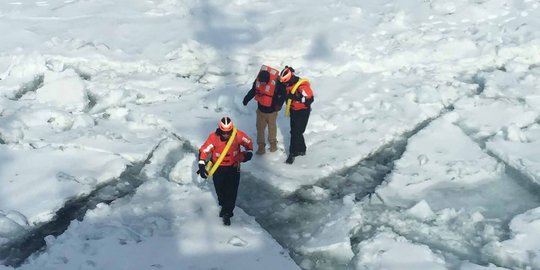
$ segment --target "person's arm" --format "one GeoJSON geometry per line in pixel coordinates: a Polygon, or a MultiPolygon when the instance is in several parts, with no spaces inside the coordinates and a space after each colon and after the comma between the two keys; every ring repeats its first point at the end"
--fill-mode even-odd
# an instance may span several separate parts
{"type": "Polygon", "coordinates": [[[243,132],[241,132],[241,144],[244,148],[245,151],[252,151],[253,149],[253,140],[247,135],[243,132]]]}
{"type": "Polygon", "coordinates": [[[252,87],[245,96],[243,100],[243,105],[246,106],[251,99],[255,96],[255,87],[256,83],[254,80],[252,87]]]}
{"type": "Polygon", "coordinates": [[[300,97],[298,101],[302,103],[306,104],[306,106],[310,106],[313,102],[314,100],[314,96],[311,88],[309,84],[306,84],[299,87],[300,97]]]}
{"type": "Polygon", "coordinates": [[[286,99],[286,87],[282,83],[278,82],[276,86],[275,93],[273,98],[275,103],[274,102],[274,107],[276,110],[280,110],[284,103],[286,99]]]}
{"type": "Polygon", "coordinates": [[[209,155],[211,155],[215,147],[212,141],[212,135],[211,133],[205,142],[201,147],[200,146],[199,153],[198,170],[196,173],[200,175],[203,178],[207,178],[208,173],[205,168],[206,164],[206,161],[209,155]]]}
{"type": "Polygon", "coordinates": [[[199,151],[199,162],[201,161],[205,161],[207,160],[209,155],[211,155],[215,147],[213,143],[212,136],[212,134],[210,134],[207,139],[200,148],[199,151]]]}
{"type": "Polygon", "coordinates": [[[244,162],[248,161],[252,158],[253,154],[252,152],[253,148],[253,143],[252,139],[243,132],[238,130],[237,134],[240,144],[240,145],[244,147],[244,151],[241,151],[239,156],[237,161],[244,162]]]}

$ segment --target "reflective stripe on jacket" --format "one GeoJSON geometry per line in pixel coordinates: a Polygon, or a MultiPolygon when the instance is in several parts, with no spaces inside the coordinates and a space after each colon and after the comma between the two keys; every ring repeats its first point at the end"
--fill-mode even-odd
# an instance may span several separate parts
{"type": "MultiPolygon", "coordinates": [[[[248,136],[242,131],[238,129],[236,136],[233,141],[230,148],[222,162],[220,166],[238,166],[240,162],[244,160],[244,156],[241,150],[240,146],[243,146],[246,151],[253,151],[253,144],[252,139],[248,136]]],[[[211,155],[211,159],[214,164],[223,151],[227,143],[227,140],[222,141],[219,135],[213,132],[208,137],[204,144],[200,147],[199,152],[199,158],[202,160],[207,160],[208,156],[211,155]]]]}
{"type": "MultiPolygon", "coordinates": [[[[298,88],[295,93],[297,95],[302,95],[304,102],[295,100],[292,100],[291,105],[291,110],[300,110],[309,108],[309,106],[304,103],[305,101],[313,98],[313,93],[309,82],[305,81],[306,82],[302,82],[298,88]]],[[[286,87],[287,93],[288,94],[289,94],[294,86],[294,84],[286,87]]]]}

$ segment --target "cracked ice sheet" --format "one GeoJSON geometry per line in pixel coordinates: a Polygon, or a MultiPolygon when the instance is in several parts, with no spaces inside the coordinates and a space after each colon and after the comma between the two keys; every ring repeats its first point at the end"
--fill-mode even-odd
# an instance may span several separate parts
{"type": "Polygon", "coordinates": [[[358,256],[354,262],[357,269],[430,269],[439,270],[447,269],[445,266],[445,260],[441,256],[434,253],[428,246],[412,243],[405,238],[392,232],[380,232],[370,239],[361,242],[358,248],[359,249],[358,256]]]}
{"type": "Polygon", "coordinates": [[[0,145],[0,158],[1,162],[0,179],[0,204],[3,211],[16,211],[24,215],[30,224],[37,222],[49,220],[52,216],[67,200],[90,192],[98,185],[118,177],[128,164],[126,160],[114,154],[92,151],[87,151],[71,147],[66,147],[62,149],[57,149],[50,147],[45,147],[37,149],[32,149],[14,145],[0,145]],[[37,204],[35,198],[40,198],[37,204]]]}
{"type": "Polygon", "coordinates": [[[388,176],[386,182],[377,188],[377,193],[383,197],[385,201],[394,204],[413,201],[439,189],[465,189],[470,188],[494,181],[501,175],[501,168],[497,161],[483,152],[481,148],[463,133],[460,128],[443,118],[435,121],[411,138],[403,155],[395,164],[394,171],[388,176]]]}
{"type": "MultiPolygon", "coordinates": [[[[190,184],[182,185],[167,181],[162,178],[157,178],[141,185],[133,197],[120,199],[109,205],[101,204],[86,214],[83,221],[73,221],[65,233],[56,238],[48,237],[46,251],[32,258],[18,269],[25,270],[36,269],[78,269],[82,267],[92,267],[96,269],[175,269],[183,269],[299,269],[282,247],[249,216],[237,207],[230,227],[223,226],[218,215],[219,210],[213,192],[190,184]]],[[[183,170],[180,177],[192,177],[191,172],[183,170]]],[[[190,163],[194,161],[193,157],[189,156],[190,163]]]]}
{"type": "Polygon", "coordinates": [[[528,211],[513,218],[509,225],[510,229],[510,239],[503,241],[493,241],[486,245],[483,250],[484,255],[499,265],[513,269],[525,269],[540,265],[540,243],[538,240],[540,237],[540,208],[536,208],[528,211]]]}
{"type": "Polygon", "coordinates": [[[424,199],[435,211],[447,208],[458,209],[463,208],[471,212],[478,211],[486,216],[501,219],[510,219],[515,215],[536,206],[539,201],[534,193],[504,173],[502,164],[486,153],[458,127],[451,123],[449,117],[444,117],[433,122],[410,139],[406,150],[402,156],[395,164],[394,170],[376,191],[383,199],[386,204],[408,207],[424,199]],[[499,198],[493,201],[493,197],[499,198]],[[522,198],[516,201],[516,197],[522,198]]]}
{"type": "MultiPolygon", "coordinates": [[[[355,267],[359,270],[364,269],[401,269],[405,270],[412,269],[448,269],[444,259],[439,255],[433,251],[426,245],[414,243],[399,235],[390,231],[382,230],[371,238],[362,242],[359,246],[359,253],[354,262],[355,267]]],[[[507,268],[498,267],[493,265],[483,266],[468,262],[463,262],[458,269],[465,270],[502,270],[507,268]]]]}
{"type": "Polygon", "coordinates": [[[457,117],[455,121],[467,132],[480,139],[491,136],[497,133],[510,133],[513,129],[525,127],[535,122],[540,117],[540,95],[538,91],[538,86],[540,83],[540,68],[532,68],[528,65],[510,61],[505,66],[507,70],[505,71],[496,70],[492,72],[482,72],[476,75],[485,81],[485,87],[483,92],[479,95],[472,98],[463,98],[455,104],[455,109],[453,113],[457,117]]]}
{"type": "MultiPolygon", "coordinates": [[[[28,92],[19,100],[2,99],[1,103],[0,134],[5,145],[1,145],[1,152],[2,167],[0,181],[2,185],[0,203],[1,211],[21,214],[26,222],[14,222],[24,227],[49,220],[56,211],[68,200],[89,193],[98,186],[117,178],[131,162],[142,162],[161,138],[161,131],[129,121],[126,117],[128,113],[121,110],[113,110],[109,112],[109,119],[96,119],[82,111],[84,100],[74,99],[75,107],[67,106],[64,102],[65,95],[47,93],[44,98],[36,97],[36,93],[28,92]],[[32,203],[32,198],[41,198],[39,204],[32,203]]],[[[52,85],[56,91],[72,91],[77,98],[86,92],[80,81],[72,72],[50,75],[54,79],[44,81],[44,86],[36,91],[52,85]]]]}
{"type": "Polygon", "coordinates": [[[298,249],[300,252],[307,255],[318,256],[322,256],[326,258],[330,258],[342,264],[348,264],[354,255],[351,240],[351,235],[350,231],[361,222],[361,214],[358,207],[355,206],[354,199],[354,195],[343,197],[343,206],[336,212],[325,217],[321,217],[321,224],[325,224],[318,229],[318,230],[311,234],[310,239],[298,249]]]}
{"type": "MultiPolygon", "coordinates": [[[[360,74],[353,71],[339,75],[344,84],[331,91],[327,90],[337,87],[333,84],[334,78],[323,77],[313,79],[316,98],[305,135],[308,150],[306,156],[298,157],[293,165],[284,164],[288,151],[290,136],[289,118],[283,117],[283,110],[278,113],[278,151],[261,156],[255,156],[252,161],[242,164],[243,171],[252,174],[259,180],[267,182],[278,190],[286,194],[293,192],[302,186],[314,184],[320,179],[347,167],[354,165],[386,144],[398,138],[405,132],[413,130],[418,123],[438,115],[445,105],[474,90],[473,86],[457,82],[448,83],[444,80],[427,80],[407,77],[406,73],[397,72],[389,74],[360,74]],[[327,106],[323,101],[330,101],[333,106],[327,106]],[[354,79],[359,77],[359,86],[354,79]],[[401,78],[398,83],[396,77],[401,78]]],[[[213,90],[209,93],[202,91],[183,96],[181,103],[164,103],[139,106],[140,117],[144,123],[163,127],[181,136],[198,149],[210,132],[214,131],[220,118],[226,115],[231,116],[237,127],[256,140],[255,118],[256,102],[252,100],[246,108],[240,104],[246,92],[230,86],[224,86],[213,90]]],[[[254,140],[254,148],[257,149],[257,144],[254,140]]]]}
{"type": "MultiPolygon", "coordinates": [[[[403,237],[415,245],[426,245],[439,254],[443,254],[447,264],[452,265],[468,260],[478,263],[486,263],[478,259],[480,255],[478,251],[489,242],[499,240],[504,234],[504,230],[501,225],[493,224],[493,220],[484,217],[481,213],[460,209],[447,208],[434,212],[426,202],[423,200],[408,209],[380,207],[382,205],[374,205],[364,204],[363,221],[355,230],[355,235],[350,239],[357,239],[360,245],[381,232],[391,232],[403,237]]],[[[408,256],[406,252],[402,256],[408,256]]]]}
{"type": "Polygon", "coordinates": [[[444,118],[434,121],[434,122],[410,139],[406,150],[401,159],[395,163],[395,169],[383,184],[377,188],[377,192],[388,205],[409,206],[423,199],[433,208],[437,210],[448,208],[460,209],[464,208],[471,212],[478,211],[487,216],[503,219],[508,219],[521,212],[536,206],[538,202],[535,194],[506,175],[500,163],[486,153],[457,127],[444,118]],[[492,197],[498,197],[496,201],[492,201],[492,197]],[[439,134],[446,134],[442,138],[439,134]],[[516,201],[516,197],[522,198],[516,201]]]}
{"type": "Polygon", "coordinates": [[[523,127],[532,124],[538,116],[538,112],[532,111],[530,107],[516,100],[496,99],[492,99],[472,98],[456,104],[456,112],[459,116],[457,122],[461,126],[468,132],[472,133],[476,138],[488,137],[500,131],[505,131],[513,126],[518,127],[523,127]]]}
{"type": "MultiPolygon", "coordinates": [[[[497,77],[487,77],[494,81],[490,90],[487,94],[498,99],[507,99],[513,101],[514,103],[519,102],[518,107],[522,110],[527,109],[527,111],[515,111],[509,116],[504,116],[498,113],[496,118],[507,118],[512,117],[514,120],[507,123],[498,130],[494,137],[489,140],[486,144],[487,149],[514,168],[520,171],[534,182],[540,185],[540,160],[538,157],[537,150],[540,145],[540,128],[537,123],[540,116],[540,95],[538,92],[538,86],[540,83],[540,68],[535,68],[523,67],[512,73],[497,72],[497,77]]],[[[505,108],[506,111],[511,110],[515,110],[515,108],[505,108]]]]}
{"type": "MultiPolygon", "coordinates": [[[[413,130],[419,123],[439,115],[445,103],[454,100],[470,91],[467,86],[459,84],[447,86],[445,82],[435,80],[425,83],[421,79],[401,78],[398,83],[390,78],[398,78],[405,75],[397,71],[388,77],[380,74],[362,76],[352,72],[339,75],[343,81],[355,82],[355,86],[346,84],[341,87],[331,91],[334,79],[318,78],[318,87],[312,113],[305,133],[307,152],[306,156],[297,157],[293,165],[284,164],[290,139],[288,118],[280,118],[281,135],[278,140],[283,148],[277,153],[269,153],[245,165],[246,170],[285,193],[290,193],[305,185],[313,185],[319,180],[340,170],[354,165],[375,152],[381,147],[399,138],[405,133],[413,130]],[[317,100],[329,101],[332,105],[317,104],[317,100]]],[[[250,134],[256,135],[254,129],[250,134]]]]}
{"type": "Polygon", "coordinates": [[[540,125],[535,124],[525,129],[514,128],[509,130],[505,134],[501,134],[495,137],[491,140],[487,142],[486,147],[492,152],[507,163],[512,167],[520,171],[536,184],[540,185],[540,158],[538,154],[538,149],[540,149],[540,125]]]}
{"type": "MultiPolygon", "coordinates": [[[[118,155],[131,162],[139,162],[145,159],[152,149],[162,137],[160,130],[127,120],[130,114],[128,110],[121,109],[109,110],[109,119],[95,119],[87,114],[71,114],[61,110],[42,105],[30,104],[25,106],[21,106],[15,110],[6,110],[0,124],[0,134],[5,142],[11,144],[29,144],[36,148],[48,146],[55,148],[71,147],[83,150],[103,152],[113,155],[118,155]]],[[[23,101],[19,101],[19,106],[25,103],[23,101]]]]}

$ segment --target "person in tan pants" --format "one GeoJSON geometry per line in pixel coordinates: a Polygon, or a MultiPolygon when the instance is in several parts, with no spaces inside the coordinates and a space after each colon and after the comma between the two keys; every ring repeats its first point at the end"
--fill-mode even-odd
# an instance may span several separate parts
{"type": "Polygon", "coordinates": [[[276,111],[269,113],[265,113],[258,109],[257,108],[256,115],[256,119],[257,139],[258,149],[257,154],[265,154],[265,130],[268,125],[268,141],[270,145],[270,152],[274,152],[277,151],[277,123],[276,125],[278,111],[276,111]]]}
{"type": "Polygon", "coordinates": [[[267,126],[268,128],[268,142],[270,145],[270,152],[274,152],[277,151],[277,115],[285,100],[286,96],[285,86],[279,82],[278,77],[279,73],[276,69],[263,65],[258,75],[251,88],[243,99],[243,104],[245,107],[254,96],[259,104],[256,113],[256,119],[257,139],[258,149],[256,154],[261,155],[266,153],[266,147],[265,132],[267,126]]]}

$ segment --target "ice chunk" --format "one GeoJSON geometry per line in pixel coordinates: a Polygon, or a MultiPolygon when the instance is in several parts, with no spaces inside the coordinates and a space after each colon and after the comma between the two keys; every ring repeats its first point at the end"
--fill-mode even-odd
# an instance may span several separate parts
{"type": "Polygon", "coordinates": [[[403,237],[390,232],[380,232],[371,239],[360,243],[358,255],[356,263],[356,269],[410,269],[431,269],[435,270],[440,269],[446,269],[444,259],[437,255],[426,246],[412,243],[403,237]]]}
{"type": "Polygon", "coordinates": [[[434,217],[435,215],[429,205],[425,200],[422,200],[409,209],[407,211],[408,214],[421,220],[427,220],[434,217]]]}
{"type": "Polygon", "coordinates": [[[85,109],[89,102],[84,84],[81,78],[72,70],[68,70],[62,73],[54,73],[50,72],[46,73],[43,87],[36,90],[36,99],[42,103],[47,103],[64,109],[71,112],[81,111],[85,109]]]}
{"type": "Polygon", "coordinates": [[[0,237],[5,238],[11,238],[15,237],[19,235],[24,231],[24,227],[20,225],[9,217],[2,215],[0,215],[0,237]]]}
{"type": "Polygon", "coordinates": [[[237,236],[233,236],[227,243],[233,246],[240,247],[246,246],[248,243],[244,240],[241,238],[237,236]]]}
{"type": "Polygon", "coordinates": [[[346,196],[343,201],[347,207],[344,207],[339,211],[328,217],[325,225],[312,235],[310,239],[299,249],[306,254],[324,254],[324,256],[329,257],[339,262],[348,263],[354,256],[351,245],[350,234],[351,229],[361,223],[361,219],[360,210],[352,205],[348,205],[352,199],[353,196],[346,196]]]}
{"type": "Polygon", "coordinates": [[[484,247],[483,252],[487,258],[501,266],[517,269],[537,268],[540,264],[540,242],[537,240],[540,239],[540,208],[535,208],[515,217],[510,223],[511,239],[500,242],[494,241],[484,247]]]}

